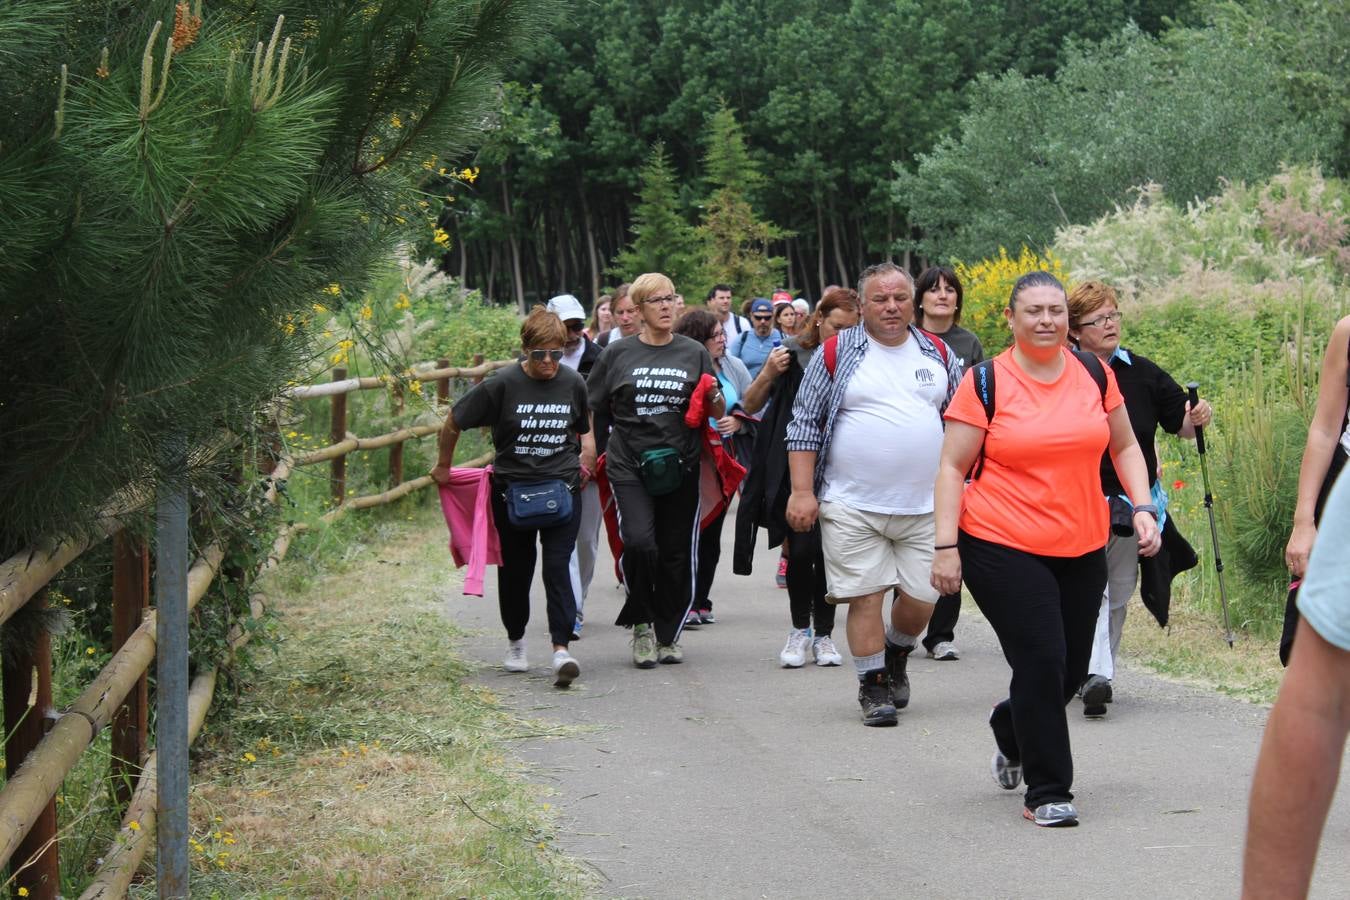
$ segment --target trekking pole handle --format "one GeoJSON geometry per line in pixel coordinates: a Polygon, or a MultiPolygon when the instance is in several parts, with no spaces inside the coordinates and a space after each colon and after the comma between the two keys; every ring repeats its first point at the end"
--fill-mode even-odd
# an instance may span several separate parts
{"type": "MultiPolygon", "coordinates": [[[[1198,406],[1199,400],[1198,390],[1199,386],[1198,382],[1192,381],[1187,384],[1188,397],[1190,405],[1191,412],[1198,406]]],[[[1195,426],[1195,433],[1198,452],[1202,455],[1206,452],[1203,430],[1203,426],[1195,426]]]]}

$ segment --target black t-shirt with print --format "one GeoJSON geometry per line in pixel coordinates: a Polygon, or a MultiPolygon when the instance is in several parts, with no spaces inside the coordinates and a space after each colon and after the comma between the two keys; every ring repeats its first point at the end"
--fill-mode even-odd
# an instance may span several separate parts
{"type": "Polygon", "coordinates": [[[705,346],[683,335],[673,335],[671,343],[655,347],[643,342],[636,335],[612,342],[598,358],[587,383],[591,405],[598,417],[608,420],[612,427],[606,450],[606,472],[611,481],[638,482],[638,465],[641,453],[661,446],[675,448],[687,466],[695,465],[699,457],[700,429],[686,427],[684,417],[691,396],[703,373],[712,374],[712,360],[705,346]]]}
{"type": "Polygon", "coordinates": [[[580,475],[580,434],[589,431],[589,407],[584,380],[573,370],[560,365],[554,378],[543,380],[531,378],[520,365],[513,365],[497,371],[467,393],[451,410],[455,424],[461,430],[484,426],[490,427],[495,451],[494,470],[496,475],[505,480],[533,481],[557,478],[571,482],[580,475]]]}

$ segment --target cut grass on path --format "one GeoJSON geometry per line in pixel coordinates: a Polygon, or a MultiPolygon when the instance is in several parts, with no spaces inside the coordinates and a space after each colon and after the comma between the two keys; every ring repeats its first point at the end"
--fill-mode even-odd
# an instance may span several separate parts
{"type": "Polygon", "coordinates": [[[542,726],[504,711],[490,692],[466,681],[471,668],[454,654],[454,631],[439,609],[446,593],[459,579],[450,564],[438,512],[421,502],[363,527],[366,543],[318,552],[319,557],[342,556],[317,573],[302,556],[333,536],[310,535],[266,587],[279,620],[282,638],[227,713],[212,720],[197,749],[192,792],[194,895],[206,897],[581,897],[594,881],[586,869],[553,848],[554,815],[509,749],[510,741],[539,736],[542,726]]]}

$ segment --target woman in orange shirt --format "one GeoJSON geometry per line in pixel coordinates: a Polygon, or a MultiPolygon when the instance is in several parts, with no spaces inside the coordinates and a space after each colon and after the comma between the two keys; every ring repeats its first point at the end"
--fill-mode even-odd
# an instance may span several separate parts
{"type": "Polygon", "coordinates": [[[936,531],[932,583],[942,594],[957,592],[963,578],[977,604],[994,629],[1013,673],[1008,698],[996,705],[990,719],[997,747],[991,764],[996,781],[1008,791],[1025,779],[1024,816],[1041,826],[1077,825],[1071,789],[1073,767],[1065,707],[1086,675],[1099,605],[1108,575],[1104,550],[1110,527],[1108,507],[1100,491],[1100,460],[1108,447],[1120,479],[1134,503],[1132,523],[1143,556],[1156,554],[1160,541],[1143,455],[1133,434],[1113,373],[1091,355],[1077,356],[1065,346],[1069,320],[1065,290],[1053,276],[1040,271],[1024,274],[1015,285],[1004,313],[1014,337],[1014,346],[966,375],[945,414],[947,425],[935,493],[936,531]],[[993,418],[988,417],[977,385],[986,385],[992,375],[993,418]],[[968,488],[963,481],[974,465],[976,474],[968,488]]]}

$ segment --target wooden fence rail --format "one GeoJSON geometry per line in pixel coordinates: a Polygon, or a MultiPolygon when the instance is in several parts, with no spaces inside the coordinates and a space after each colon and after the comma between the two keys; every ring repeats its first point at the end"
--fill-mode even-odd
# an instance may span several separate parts
{"type": "MultiPolygon", "coordinates": [[[[50,654],[36,650],[31,667],[25,659],[22,673],[5,670],[7,781],[0,789],[0,865],[11,864],[15,871],[11,882],[35,900],[56,897],[59,891],[54,800],[68,774],[104,727],[112,724],[112,770],[118,802],[127,805],[122,827],[84,898],[123,896],[153,839],[157,791],[154,753],[147,756],[147,672],[155,656],[157,615],[149,606],[149,557],[145,546],[125,533],[117,516],[135,509],[140,503],[123,501],[110,508],[90,533],[76,539],[44,542],[0,563],[0,624],[27,605],[45,603],[45,587],[65,566],[110,536],[114,536],[114,652],[111,659],[71,705],[60,714],[50,709],[50,654]]],[[[394,412],[404,411],[399,380],[386,377],[348,379],[339,369],[330,383],[291,389],[289,399],[333,398],[333,445],[297,457],[263,462],[259,468],[271,469],[264,501],[275,504],[279,487],[298,466],[330,461],[344,489],[333,494],[339,505],[321,518],[328,523],[349,510],[387,504],[433,483],[429,475],[403,481],[402,444],[438,432],[440,425],[412,425],[364,439],[347,432],[346,393],[383,387],[394,390],[394,412]],[[378,494],[345,498],[345,456],[350,452],[390,447],[390,488],[378,494]]],[[[410,376],[420,382],[436,382],[438,400],[448,401],[450,379],[480,379],[511,361],[484,362],[480,353],[471,367],[451,367],[445,359],[410,376]]],[[[213,543],[188,572],[188,609],[195,608],[219,572],[225,550],[213,543]]],[[[214,667],[196,677],[189,690],[190,741],[197,734],[209,708],[217,675],[214,667]]],[[[305,527],[284,528],[262,570],[272,568],[286,555],[292,535],[305,527]]],[[[236,625],[231,634],[232,651],[247,640],[248,632],[236,625]]],[[[254,616],[261,616],[264,598],[259,593],[250,598],[254,616]]],[[[481,467],[491,460],[491,453],[460,465],[481,467]]]]}

